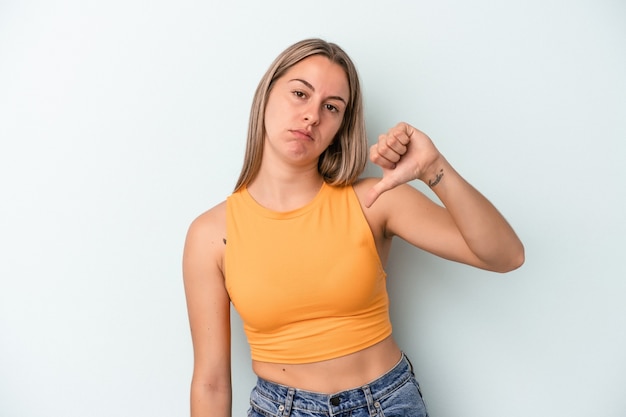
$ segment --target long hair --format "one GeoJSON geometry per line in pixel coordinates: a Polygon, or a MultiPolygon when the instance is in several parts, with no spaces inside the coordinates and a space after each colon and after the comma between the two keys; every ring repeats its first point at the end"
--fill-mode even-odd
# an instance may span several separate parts
{"type": "Polygon", "coordinates": [[[347,75],[350,94],[341,126],[332,143],[320,156],[317,169],[328,184],[338,186],[349,185],[355,182],[364,170],[367,159],[367,139],[363,114],[362,94],[358,76],[355,66],[349,57],[338,45],[319,39],[307,39],[296,43],[286,49],[276,58],[262,78],[255,92],[251,108],[244,161],[240,176],[235,187],[235,192],[249,184],[259,172],[262,160],[265,135],[265,112],[269,94],[276,80],[282,76],[292,67],[305,58],[315,55],[322,55],[343,68],[347,75]]]}

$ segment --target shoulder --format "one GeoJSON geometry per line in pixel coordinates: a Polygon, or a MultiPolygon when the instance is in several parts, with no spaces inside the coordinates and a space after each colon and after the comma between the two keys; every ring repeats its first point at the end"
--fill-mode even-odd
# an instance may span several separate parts
{"type": "Polygon", "coordinates": [[[368,192],[381,178],[368,177],[366,178],[362,178],[355,182],[352,186],[359,202],[364,215],[377,241],[385,238],[386,212],[381,206],[375,204],[368,208],[367,208],[364,203],[368,192]]]}
{"type": "Polygon", "coordinates": [[[385,213],[390,215],[397,209],[399,204],[405,204],[409,202],[414,204],[427,203],[431,200],[421,192],[409,184],[402,184],[382,193],[370,208],[365,208],[364,203],[365,197],[372,187],[378,183],[381,179],[376,177],[367,177],[359,180],[352,185],[364,209],[364,210],[385,213]]]}
{"type": "MultiPolygon", "coordinates": [[[[376,205],[382,208],[386,206],[392,206],[408,198],[426,202],[431,200],[419,190],[408,183],[404,183],[396,186],[380,195],[372,207],[376,205]]],[[[373,186],[379,182],[382,178],[374,177],[369,177],[360,179],[352,185],[360,199],[364,199],[366,195],[373,186]]]]}
{"type": "Polygon", "coordinates": [[[362,199],[369,189],[380,180],[380,178],[372,177],[359,178],[353,185],[352,185],[359,198],[362,199]]]}
{"type": "Polygon", "coordinates": [[[386,236],[391,236],[397,234],[397,231],[393,229],[398,219],[404,220],[408,215],[414,219],[438,207],[433,201],[416,188],[409,184],[401,184],[381,194],[375,202],[369,208],[365,207],[364,202],[367,195],[371,188],[380,181],[380,178],[372,177],[360,179],[353,186],[365,214],[373,228],[380,227],[386,236]]]}
{"type": "Polygon", "coordinates": [[[189,228],[188,234],[195,236],[208,236],[219,235],[222,230],[225,237],[226,223],[226,201],[223,201],[201,214],[193,220],[189,228]]]}
{"type": "Polygon", "coordinates": [[[226,202],[225,200],[201,214],[193,220],[188,229],[185,245],[185,259],[191,262],[216,262],[221,269],[226,237],[226,202]]]}

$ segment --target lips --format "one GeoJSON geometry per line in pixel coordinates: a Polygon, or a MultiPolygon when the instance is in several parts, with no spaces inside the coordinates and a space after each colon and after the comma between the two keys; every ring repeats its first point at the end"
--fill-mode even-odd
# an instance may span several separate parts
{"type": "Polygon", "coordinates": [[[302,129],[292,129],[294,130],[290,130],[290,132],[300,139],[304,139],[313,141],[314,139],[309,131],[302,129]]]}

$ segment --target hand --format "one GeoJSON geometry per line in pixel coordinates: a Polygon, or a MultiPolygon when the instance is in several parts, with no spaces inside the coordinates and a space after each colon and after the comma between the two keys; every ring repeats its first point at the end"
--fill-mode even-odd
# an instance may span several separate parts
{"type": "Polygon", "coordinates": [[[441,164],[437,163],[443,158],[428,136],[407,123],[402,122],[392,128],[385,134],[380,135],[378,142],[370,147],[370,160],[381,167],[383,171],[382,179],[371,188],[365,198],[365,206],[369,208],[382,193],[415,179],[420,179],[424,181],[430,186],[434,186],[439,180],[441,175],[439,171],[441,164]]]}

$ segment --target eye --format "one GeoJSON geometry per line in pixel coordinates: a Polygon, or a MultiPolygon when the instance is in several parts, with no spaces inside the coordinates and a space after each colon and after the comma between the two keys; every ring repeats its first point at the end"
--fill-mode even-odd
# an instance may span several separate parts
{"type": "Polygon", "coordinates": [[[328,110],[334,113],[338,113],[339,111],[339,109],[338,108],[331,104],[325,104],[324,107],[328,110]]]}
{"type": "Polygon", "coordinates": [[[299,90],[295,90],[291,92],[297,97],[300,98],[305,98],[306,96],[307,95],[303,92],[299,90]]]}

